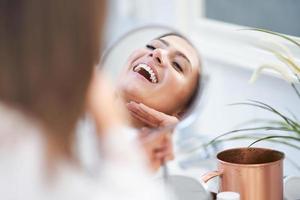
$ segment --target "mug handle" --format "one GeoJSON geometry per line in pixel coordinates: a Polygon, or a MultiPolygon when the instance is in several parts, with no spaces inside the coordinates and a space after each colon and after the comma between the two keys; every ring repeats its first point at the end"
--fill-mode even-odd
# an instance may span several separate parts
{"type": "Polygon", "coordinates": [[[221,171],[215,170],[217,171],[212,171],[208,172],[201,176],[201,180],[205,183],[206,183],[211,179],[217,176],[221,176],[223,173],[223,171],[221,171]]]}

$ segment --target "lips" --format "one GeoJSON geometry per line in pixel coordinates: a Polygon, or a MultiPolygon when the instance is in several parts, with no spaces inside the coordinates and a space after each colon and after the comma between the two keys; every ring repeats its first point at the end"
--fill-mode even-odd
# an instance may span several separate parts
{"type": "Polygon", "coordinates": [[[133,71],[139,73],[141,75],[147,80],[152,83],[158,83],[158,77],[156,71],[150,66],[144,63],[140,63],[136,65],[133,69],[133,71]]]}

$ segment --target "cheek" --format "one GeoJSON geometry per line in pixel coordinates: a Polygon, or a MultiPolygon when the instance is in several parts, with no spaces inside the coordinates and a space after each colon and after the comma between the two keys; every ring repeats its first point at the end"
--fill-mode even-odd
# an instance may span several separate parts
{"type": "Polygon", "coordinates": [[[181,107],[184,102],[186,97],[189,92],[187,90],[187,83],[183,76],[181,75],[173,72],[166,75],[165,80],[162,87],[160,91],[161,97],[162,99],[163,97],[163,103],[165,107],[168,107],[171,112],[173,112],[177,110],[181,107]]]}
{"type": "Polygon", "coordinates": [[[163,84],[164,84],[164,87],[168,88],[172,88],[173,90],[171,91],[176,93],[178,91],[180,92],[185,84],[185,80],[184,77],[173,70],[169,70],[166,74],[165,80],[163,84]]]}
{"type": "Polygon", "coordinates": [[[133,63],[137,62],[137,60],[141,58],[146,55],[147,55],[148,51],[144,49],[137,49],[139,50],[135,50],[129,57],[127,61],[127,63],[130,67],[133,63]]]}

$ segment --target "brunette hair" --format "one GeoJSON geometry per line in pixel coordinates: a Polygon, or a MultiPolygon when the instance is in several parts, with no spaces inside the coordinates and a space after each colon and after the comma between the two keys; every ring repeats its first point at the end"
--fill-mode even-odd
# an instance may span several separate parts
{"type": "Polygon", "coordinates": [[[93,68],[98,61],[101,31],[100,31],[104,15],[104,0],[1,0],[0,5],[0,101],[12,107],[16,107],[39,121],[45,128],[48,137],[57,142],[57,148],[70,156],[73,133],[76,123],[84,108],[86,94],[88,85],[90,81],[93,68]]]}

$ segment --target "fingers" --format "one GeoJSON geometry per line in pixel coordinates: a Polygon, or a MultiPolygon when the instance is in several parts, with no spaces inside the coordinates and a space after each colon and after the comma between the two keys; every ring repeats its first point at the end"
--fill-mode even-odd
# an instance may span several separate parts
{"type": "Polygon", "coordinates": [[[142,104],[138,104],[134,102],[131,102],[127,104],[127,107],[130,112],[134,117],[143,122],[152,127],[157,127],[159,126],[161,122],[159,118],[158,120],[153,113],[149,112],[146,110],[142,108],[142,104]]]}
{"type": "Polygon", "coordinates": [[[158,160],[162,160],[166,161],[173,160],[174,158],[174,156],[173,151],[171,147],[165,147],[162,149],[156,150],[156,153],[154,154],[154,158],[158,160]]]}
{"type": "Polygon", "coordinates": [[[158,120],[159,120],[160,122],[163,117],[163,113],[149,107],[141,103],[139,103],[139,106],[142,111],[145,111],[143,112],[149,114],[158,120]]]}
{"type": "Polygon", "coordinates": [[[144,149],[149,161],[149,165],[153,170],[157,169],[163,164],[162,161],[166,161],[173,160],[174,158],[172,140],[171,134],[169,133],[161,134],[157,134],[152,132],[151,129],[145,128],[143,128],[142,134],[145,134],[141,137],[140,138],[144,149]]]}
{"type": "Polygon", "coordinates": [[[178,124],[178,119],[176,117],[160,112],[145,105],[141,103],[131,102],[127,104],[127,107],[131,114],[137,119],[143,122],[152,127],[159,127],[164,126],[175,125],[177,122],[178,124]]]}
{"type": "Polygon", "coordinates": [[[171,115],[166,114],[162,112],[160,112],[145,105],[141,103],[139,105],[142,110],[147,113],[150,114],[156,119],[160,126],[176,125],[174,124],[178,123],[178,118],[175,117],[171,115]]]}
{"type": "Polygon", "coordinates": [[[137,113],[132,111],[130,111],[131,116],[144,123],[149,126],[153,128],[157,128],[158,127],[156,122],[154,122],[150,120],[149,119],[144,117],[137,113]]]}
{"type": "Polygon", "coordinates": [[[166,148],[161,149],[157,149],[155,153],[152,154],[149,160],[149,164],[151,169],[156,170],[167,161],[173,160],[174,158],[173,151],[168,150],[166,150],[171,148],[166,148]]]}
{"type": "Polygon", "coordinates": [[[173,148],[173,147],[172,143],[171,138],[165,138],[168,137],[167,135],[164,139],[164,143],[163,146],[160,147],[162,148],[158,148],[154,151],[156,151],[155,154],[156,159],[166,160],[170,160],[174,159],[173,148]]]}

